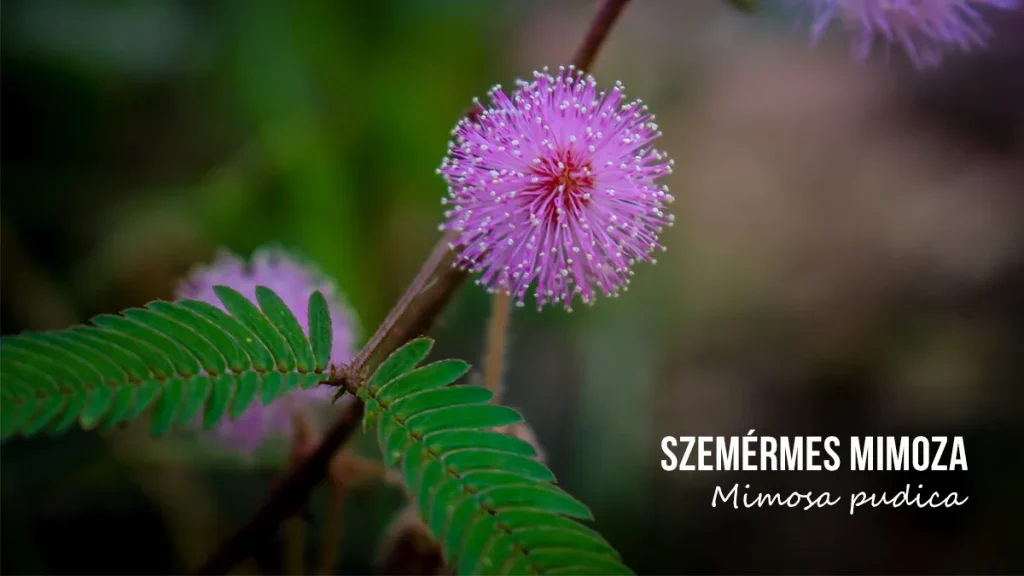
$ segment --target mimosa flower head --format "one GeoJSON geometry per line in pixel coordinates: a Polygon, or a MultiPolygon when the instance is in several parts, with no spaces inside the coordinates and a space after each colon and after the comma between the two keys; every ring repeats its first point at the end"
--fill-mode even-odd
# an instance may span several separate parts
{"type": "Polygon", "coordinates": [[[478,115],[461,120],[454,130],[448,154],[438,171],[450,185],[443,228],[458,233],[452,248],[459,251],[458,265],[480,274],[478,283],[493,291],[507,292],[522,306],[528,290],[534,285],[536,306],[560,303],[569,310],[576,295],[586,304],[592,304],[599,293],[614,297],[627,288],[635,261],[655,261],[652,254],[663,247],[657,240],[662,229],[674,220],[665,206],[673,200],[666,187],[655,182],[671,172],[673,162],[651,145],[662,134],[641,100],[627,101],[621,84],[617,83],[609,92],[599,91],[595,79],[569,66],[552,75],[546,71],[535,73],[533,82],[517,81],[517,89],[509,95],[498,85],[490,91],[491,106],[478,105],[478,115]]]}

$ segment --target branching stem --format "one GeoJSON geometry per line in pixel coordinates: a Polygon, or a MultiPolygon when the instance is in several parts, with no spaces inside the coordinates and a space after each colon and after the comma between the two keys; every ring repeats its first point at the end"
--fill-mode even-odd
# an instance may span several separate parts
{"type": "MultiPolygon", "coordinates": [[[[466,272],[454,266],[455,257],[448,245],[454,241],[454,235],[450,233],[441,239],[397,303],[350,365],[329,383],[351,390],[361,387],[363,376],[381,360],[411,339],[428,331],[429,327],[466,278],[466,272]]],[[[332,457],[358,427],[363,414],[363,403],[354,398],[326,435],[317,450],[305,463],[286,478],[280,488],[237,533],[216,550],[196,574],[225,574],[236,564],[246,558],[306,502],[313,489],[323,480],[332,457]]],[[[586,70],[590,68],[600,48],[629,0],[604,0],[572,62],[579,69],[586,70]]],[[[476,115],[476,109],[467,112],[467,116],[476,115]]]]}
{"type": "Polygon", "coordinates": [[[318,449],[304,464],[289,475],[274,494],[237,533],[221,545],[195,573],[209,575],[226,574],[234,565],[250,556],[255,549],[264,544],[279,526],[298,511],[304,504],[312,491],[325,477],[334,449],[342,445],[359,426],[362,418],[364,407],[361,402],[347,402],[337,421],[324,438],[318,449]]]}
{"type": "Polygon", "coordinates": [[[606,40],[613,25],[618,19],[629,0],[604,0],[598,13],[592,21],[587,33],[573,58],[572,62],[579,70],[588,71],[591,67],[599,50],[606,40]]]}

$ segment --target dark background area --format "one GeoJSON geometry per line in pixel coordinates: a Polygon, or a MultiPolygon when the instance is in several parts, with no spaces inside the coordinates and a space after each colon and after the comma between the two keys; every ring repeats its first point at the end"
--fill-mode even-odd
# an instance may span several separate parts
{"type": "MultiPolygon", "coordinates": [[[[524,413],[565,489],[593,507],[599,529],[639,573],[1023,573],[1022,434],[1024,394],[1024,18],[1003,17],[992,50],[951,60],[934,74],[850,61],[841,35],[812,51],[781,13],[747,17],[716,1],[642,0],[631,4],[593,70],[601,85],[620,80],[655,111],[665,136],[659,146],[678,162],[670,179],[677,219],[656,266],[639,266],[628,294],[575,312],[514,310],[506,400],[524,413]],[[660,468],[662,436],[742,435],[751,429],[768,436],[961,435],[967,440],[968,473],[785,473],[665,472],[660,468]],[[896,492],[909,483],[971,498],[955,509],[798,510],[710,508],[714,488],[738,482],[766,492],[896,492]]],[[[2,150],[0,177],[0,327],[5,334],[64,326],[169,296],[178,277],[225,245],[243,255],[271,241],[302,250],[338,281],[368,337],[436,241],[444,184],[435,173],[455,121],[474,95],[569,59],[597,5],[593,2],[333,1],[6,0],[0,14],[2,150]]],[[[0,461],[0,572],[157,575],[191,570],[265,499],[284,464],[279,453],[247,463],[210,452],[186,435],[154,441],[135,425],[125,430],[6,442],[0,461]]],[[[393,486],[362,487],[346,502],[340,573],[376,573],[378,548],[404,498],[393,486]]],[[[438,355],[479,362],[489,299],[468,283],[434,329],[438,355]]],[[[274,540],[238,573],[281,573],[282,542],[274,540]]],[[[309,554],[316,552],[326,497],[317,492],[310,507],[309,554]]],[[[358,444],[372,455],[370,436],[358,444]]]]}

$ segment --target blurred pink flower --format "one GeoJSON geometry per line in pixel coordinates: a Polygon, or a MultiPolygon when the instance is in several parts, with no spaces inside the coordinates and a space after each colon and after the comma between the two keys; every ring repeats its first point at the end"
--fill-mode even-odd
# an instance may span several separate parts
{"type": "Polygon", "coordinates": [[[992,30],[984,20],[981,11],[987,9],[1011,10],[1020,7],[1020,0],[788,0],[792,3],[804,4],[810,9],[812,16],[811,33],[813,41],[817,41],[834,21],[839,21],[855,34],[853,49],[858,60],[865,60],[877,38],[887,43],[900,45],[915,66],[925,68],[937,66],[949,50],[958,49],[965,52],[986,46],[992,30]]]}
{"type": "MultiPolygon", "coordinates": [[[[274,248],[257,250],[249,263],[224,250],[218,254],[211,265],[197,267],[177,287],[175,298],[201,300],[225,310],[213,289],[215,285],[223,285],[232,288],[255,303],[255,288],[262,285],[276,292],[288,307],[308,335],[308,299],[314,290],[320,290],[328,300],[332,322],[333,336],[330,364],[337,365],[349,361],[353,355],[354,335],[354,318],[333,283],[311,265],[301,263],[293,256],[282,250],[274,248]]],[[[231,448],[250,454],[259,449],[268,437],[278,436],[290,439],[294,434],[294,418],[296,410],[302,411],[318,406],[329,406],[336,389],[326,386],[319,386],[311,389],[293,391],[267,405],[255,399],[247,411],[234,420],[225,417],[215,427],[214,436],[231,448]]]]}

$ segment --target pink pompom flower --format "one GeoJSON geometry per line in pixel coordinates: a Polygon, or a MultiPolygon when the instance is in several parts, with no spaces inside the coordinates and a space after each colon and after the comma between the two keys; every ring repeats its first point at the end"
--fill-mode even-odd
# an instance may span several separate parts
{"type": "MultiPolygon", "coordinates": [[[[308,299],[314,290],[320,290],[327,299],[332,322],[333,334],[330,365],[340,365],[352,359],[355,333],[354,315],[348,308],[334,284],[314,267],[301,262],[294,256],[278,248],[256,250],[249,263],[226,251],[221,251],[210,265],[197,267],[176,288],[176,299],[201,300],[227,311],[213,290],[214,286],[223,285],[233,289],[255,303],[255,288],[262,285],[278,294],[294,315],[308,336],[308,299]]],[[[213,435],[227,447],[250,455],[256,452],[271,436],[290,440],[294,435],[294,419],[297,410],[307,416],[330,405],[336,390],[326,385],[308,389],[297,389],[264,406],[257,398],[244,413],[234,420],[224,417],[214,428],[213,435]]]]}
{"type": "Polygon", "coordinates": [[[655,181],[671,172],[672,161],[650,145],[661,133],[641,100],[627,102],[620,82],[609,92],[599,91],[595,80],[570,66],[553,76],[545,72],[534,73],[533,82],[517,81],[517,89],[509,96],[497,85],[488,93],[492,102],[488,108],[478,102],[478,115],[461,120],[454,129],[449,152],[438,171],[449,185],[443,229],[456,231],[457,266],[479,273],[478,285],[510,294],[520,307],[533,284],[538,308],[559,302],[570,311],[574,296],[591,305],[599,292],[614,297],[627,288],[635,261],[653,261],[652,252],[661,247],[659,233],[674,220],[665,207],[674,198],[655,181]]]}
{"type": "Polygon", "coordinates": [[[864,61],[878,39],[888,45],[900,45],[916,67],[923,69],[938,66],[947,52],[958,49],[965,52],[984,47],[992,34],[990,26],[985,22],[982,12],[987,9],[1006,10],[1019,8],[1022,0],[788,0],[794,4],[802,4],[809,8],[812,20],[811,29],[812,40],[816,43],[833,22],[839,22],[854,33],[853,51],[856,59],[864,61]]]}

